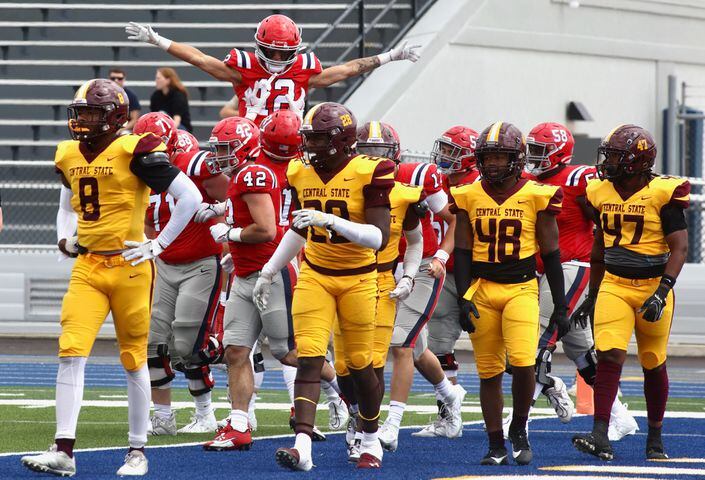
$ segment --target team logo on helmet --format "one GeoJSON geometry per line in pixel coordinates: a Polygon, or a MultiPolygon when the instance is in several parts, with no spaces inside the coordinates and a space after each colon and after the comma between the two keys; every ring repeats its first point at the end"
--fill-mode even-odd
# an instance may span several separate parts
{"type": "Polygon", "coordinates": [[[93,79],[85,83],[78,89],[72,102],[67,109],[68,121],[68,128],[72,138],[81,141],[88,141],[108,134],[115,133],[124,126],[128,119],[129,102],[123,89],[115,82],[105,79],[93,79]]]}
{"type": "Polygon", "coordinates": [[[624,176],[632,176],[642,174],[650,174],[653,168],[657,152],[656,145],[652,135],[644,128],[631,124],[616,126],[603,140],[598,148],[598,159],[596,165],[597,174],[600,179],[614,180],[624,176]]]}
{"type": "Polygon", "coordinates": [[[303,153],[304,161],[319,169],[326,169],[330,160],[338,157],[351,155],[355,149],[356,141],[357,122],[353,113],[344,106],[333,102],[325,102],[317,105],[307,112],[300,130],[302,137],[303,153]]]}

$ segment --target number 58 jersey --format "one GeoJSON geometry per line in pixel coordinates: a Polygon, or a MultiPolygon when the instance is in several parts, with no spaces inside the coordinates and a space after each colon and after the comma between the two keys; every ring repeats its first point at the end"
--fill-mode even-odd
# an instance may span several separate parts
{"type": "Polygon", "coordinates": [[[535,255],[539,249],[536,237],[536,223],[540,212],[545,211],[552,214],[560,214],[563,193],[560,187],[542,184],[522,178],[510,191],[500,193],[495,191],[485,181],[481,181],[456,187],[451,187],[452,205],[452,212],[463,211],[467,212],[473,232],[472,273],[474,278],[481,278],[500,283],[521,283],[535,277],[535,255]]]}

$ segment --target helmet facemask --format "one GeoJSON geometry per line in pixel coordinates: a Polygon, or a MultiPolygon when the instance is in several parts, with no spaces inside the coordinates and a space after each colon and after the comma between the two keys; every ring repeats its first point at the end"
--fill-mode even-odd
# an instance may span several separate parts
{"type": "Polygon", "coordinates": [[[320,170],[328,170],[329,160],[337,156],[350,154],[350,152],[346,152],[347,148],[339,148],[334,140],[334,138],[343,132],[337,127],[323,131],[316,131],[312,130],[310,125],[305,125],[301,127],[302,147],[302,157],[305,162],[320,170]]]}
{"type": "Polygon", "coordinates": [[[499,184],[512,177],[520,178],[524,165],[524,157],[513,150],[501,149],[484,150],[479,152],[475,152],[477,159],[477,165],[483,179],[492,184],[499,184]],[[503,167],[494,164],[486,165],[486,156],[490,155],[506,155],[506,163],[503,167]]]}
{"type": "Polygon", "coordinates": [[[458,145],[443,138],[439,138],[434,143],[433,149],[431,153],[431,160],[442,174],[447,175],[459,172],[463,169],[463,161],[472,155],[467,148],[458,145]]]}
{"type": "Polygon", "coordinates": [[[552,143],[543,143],[527,138],[527,149],[525,171],[530,174],[536,176],[540,175],[558,166],[558,163],[552,164],[550,156],[557,151],[552,143]]]}
{"type": "Polygon", "coordinates": [[[256,39],[256,45],[255,50],[257,58],[265,69],[270,73],[282,73],[293,64],[296,60],[297,55],[301,46],[289,46],[285,45],[279,46],[272,44],[266,44],[256,39]],[[278,55],[279,59],[274,58],[278,55]]]}
{"type": "Polygon", "coordinates": [[[68,120],[68,128],[73,140],[84,141],[88,141],[118,130],[122,125],[110,124],[111,113],[115,111],[115,106],[112,104],[100,105],[74,104],[69,105],[67,110],[68,120]]]}
{"type": "Polygon", "coordinates": [[[228,175],[238,167],[241,162],[236,153],[243,148],[245,144],[238,139],[230,141],[219,141],[217,137],[211,137],[209,141],[209,148],[213,155],[206,158],[206,164],[208,169],[211,174],[216,174],[223,173],[228,175]]]}
{"type": "Polygon", "coordinates": [[[399,161],[397,160],[399,149],[399,145],[382,142],[358,142],[356,148],[358,153],[372,157],[379,157],[394,160],[397,164],[399,161]]]}

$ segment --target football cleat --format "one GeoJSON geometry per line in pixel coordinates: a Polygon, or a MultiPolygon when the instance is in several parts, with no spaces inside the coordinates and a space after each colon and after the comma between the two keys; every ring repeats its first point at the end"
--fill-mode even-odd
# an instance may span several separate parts
{"type": "MultiPolygon", "coordinates": [[[[312,431],[312,441],[317,442],[326,441],[326,435],[322,432],[314,425],[312,431]]],[[[296,424],[295,412],[295,408],[291,406],[289,422],[289,425],[292,430],[295,430],[296,424]]]]}
{"type": "Polygon", "coordinates": [[[399,429],[400,428],[388,423],[384,423],[379,429],[378,436],[379,441],[381,445],[384,449],[388,451],[393,452],[398,448],[398,443],[399,429]]]}
{"type": "Polygon", "coordinates": [[[336,400],[328,403],[329,415],[329,426],[330,430],[335,431],[340,430],[346,426],[349,416],[347,405],[340,397],[336,400]]]}
{"type": "MultiPolygon", "coordinates": [[[[457,438],[462,436],[462,422],[458,420],[460,409],[458,405],[456,413],[452,413],[451,408],[445,404],[441,404],[439,413],[434,421],[419,431],[412,433],[412,436],[425,437],[436,437],[457,438]]],[[[458,402],[462,403],[462,397],[458,402]]],[[[464,393],[466,391],[460,387],[464,393]]],[[[458,403],[454,400],[453,404],[458,403]]]]}
{"type": "Polygon", "coordinates": [[[218,428],[218,423],[212,410],[209,414],[202,416],[196,413],[191,418],[191,422],[177,431],[179,433],[208,433],[215,432],[218,428]]]}
{"type": "Polygon", "coordinates": [[[446,436],[449,438],[457,438],[462,437],[462,432],[463,428],[461,411],[462,403],[467,392],[461,385],[458,384],[453,386],[456,395],[451,403],[447,407],[447,421],[446,436]]]}
{"type": "Polygon", "coordinates": [[[256,410],[255,405],[254,403],[249,406],[248,411],[248,422],[250,427],[252,431],[256,431],[257,429],[258,424],[256,414],[256,410]]]}
{"type": "Polygon", "coordinates": [[[163,435],[169,435],[173,436],[177,435],[177,428],[176,424],[175,415],[173,410],[169,418],[165,418],[155,415],[150,419],[150,424],[148,428],[148,434],[156,436],[163,435]]]}
{"type": "Polygon", "coordinates": [[[528,439],[528,435],[526,429],[516,430],[509,430],[509,439],[512,445],[512,455],[515,461],[519,465],[528,465],[531,461],[533,457],[532,451],[528,439]]]}
{"type": "Polygon", "coordinates": [[[346,441],[348,445],[352,445],[354,443],[356,430],[357,430],[357,414],[351,414],[348,419],[347,423],[346,434],[346,441]]]}
{"type": "Polygon", "coordinates": [[[546,386],[542,392],[547,398],[549,402],[554,409],[559,419],[562,423],[567,423],[571,421],[574,411],[574,404],[567,391],[565,383],[558,377],[551,377],[554,381],[554,387],[546,386]]]}
{"type": "Polygon", "coordinates": [[[124,465],[118,469],[117,474],[119,476],[142,476],[148,473],[148,460],[142,451],[138,450],[131,450],[126,456],[124,465]]]}
{"type": "Polygon", "coordinates": [[[489,466],[509,465],[508,457],[508,453],[505,447],[500,448],[490,448],[487,454],[480,460],[480,465],[489,466]]]}
{"type": "Polygon", "coordinates": [[[613,450],[608,439],[604,435],[596,435],[592,432],[587,434],[580,434],[573,437],[572,442],[573,446],[579,451],[593,455],[605,461],[611,461],[614,457],[613,450]]]}
{"type": "Polygon", "coordinates": [[[249,429],[244,432],[236,431],[228,421],[225,427],[221,428],[214,439],[202,445],[204,449],[210,451],[239,450],[250,450],[252,443],[251,431],[249,429]]]}
{"type": "Polygon", "coordinates": [[[353,439],[353,441],[349,444],[347,448],[348,454],[348,462],[352,463],[356,463],[359,461],[361,454],[361,439],[353,439]]]}
{"type": "Polygon", "coordinates": [[[376,469],[381,468],[383,455],[384,451],[380,443],[376,441],[368,445],[363,443],[360,445],[360,456],[357,465],[357,469],[376,469]]]}
{"type": "Polygon", "coordinates": [[[646,458],[649,460],[665,460],[669,458],[667,454],[665,453],[660,432],[652,436],[652,432],[650,431],[647,437],[646,448],[646,458]]]}
{"type": "Polygon", "coordinates": [[[612,407],[608,432],[608,439],[611,441],[618,441],[628,435],[634,435],[639,429],[638,424],[627,408],[627,403],[623,404],[619,401],[616,401],[612,407]]]}
{"type": "Polygon", "coordinates": [[[298,450],[294,448],[279,448],[275,454],[276,462],[282,467],[290,470],[309,471],[314,466],[311,458],[301,460],[298,450]]]}
{"type": "Polygon", "coordinates": [[[54,475],[70,477],[76,474],[76,465],[75,458],[71,458],[64,452],[57,450],[57,447],[54,443],[46,452],[36,455],[22,456],[21,463],[27,468],[37,472],[50,473],[54,475]]]}

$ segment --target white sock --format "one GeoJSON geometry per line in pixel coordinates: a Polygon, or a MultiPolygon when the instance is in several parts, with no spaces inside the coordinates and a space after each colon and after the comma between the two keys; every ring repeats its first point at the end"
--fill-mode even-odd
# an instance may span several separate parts
{"type": "Polygon", "coordinates": [[[311,458],[312,454],[312,449],[311,445],[312,443],[312,439],[309,435],[302,433],[296,434],[294,447],[299,453],[301,459],[311,458]]]}
{"type": "Polygon", "coordinates": [[[201,417],[210,415],[213,411],[211,405],[211,393],[210,391],[201,395],[193,396],[197,415],[201,416],[201,417]]]}
{"type": "Polygon", "coordinates": [[[335,378],[330,382],[321,379],[321,387],[327,397],[329,402],[336,402],[340,400],[339,392],[339,388],[337,384],[337,379],[335,378]]]}
{"type": "Polygon", "coordinates": [[[172,409],[170,404],[168,405],[158,404],[154,403],[154,412],[155,416],[163,419],[167,419],[171,417],[172,413],[172,409]]]}
{"type": "Polygon", "coordinates": [[[282,373],[286,386],[289,395],[290,401],[293,406],[294,403],[294,387],[297,371],[298,368],[282,364],[282,373]]]}
{"type": "Polygon", "coordinates": [[[354,437],[355,440],[359,440],[362,441],[364,433],[360,431],[356,431],[354,437]]]}
{"type": "Polygon", "coordinates": [[[66,438],[75,439],[77,423],[83,397],[84,381],[84,373],[87,357],[60,357],[56,383],[56,434],[55,438],[66,438]]]}
{"type": "Polygon", "coordinates": [[[435,390],[438,398],[445,403],[450,403],[453,398],[453,392],[452,388],[453,386],[447,378],[443,378],[443,380],[437,384],[433,385],[435,390]]]}
{"type": "Polygon", "coordinates": [[[230,410],[230,424],[233,428],[239,432],[243,432],[247,430],[247,425],[249,417],[247,416],[247,412],[243,412],[242,410],[230,410]]]}
{"type": "Polygon", "coordinates": [[[361,433],[361,446],[369,448],[374,446],[378,441],[378,435],[377,431],[372,433],[364,432],[361,433]]]}
{"type": "Polygon", "coordinates": [[[219,302],[224,305],[226,304],[227,298],[227,292],[221,290],[219,297],[219,302]]]}
{"type": "Polygon", "coordinates": [[[458,370],[456,369],[454,370],[444,370],[444,373],[447,379],[448,378],[450,380],[456,379],[457,378],[458,370]]]}
{"type": "Polygon", "coordinates": [[[133,448],[143,448],[147,441],[147,435],[151,398],[150,379],[146,362],[140,369],[133,371],[126,371],[127,377],[128,407],[128,417],[129,431],[128,436],[129,446],[133,448]]]}
{"type": "Polygon", "coordinates": [[[385,424],[389,424],[398,428],[400,425],[402,420],[406,405],[406,403],[396,401],[392,400],[389,405],[389,410],[388,415],[386,419],[385,424]]]}
{"type": "Polygon", "coordinates": [[[252,412],[255,410],[257,394],[256,391],[252,394],[248,406],[248,412],[252,412]]]}
{"type": "Polygon", "coordinates": [[[259,390],[261,388],[264,378],[264,371],[260,371],[262,372],[254,372],[254,387],[255,391],[259,390]]]}

